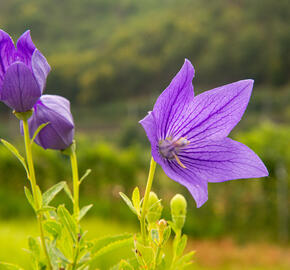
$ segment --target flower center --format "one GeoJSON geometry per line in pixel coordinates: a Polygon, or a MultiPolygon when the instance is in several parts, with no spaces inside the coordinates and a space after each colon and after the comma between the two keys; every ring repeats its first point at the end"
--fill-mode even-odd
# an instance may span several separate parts
{"type": "Polygon", "coordinates": [[[185,138],[182,137],[177,140],[170,137],[169,137],[164,140],[160,140],[159,143],[159,151],[162,157],[166,159],[172,160],[175,159],[179,165],[183,168],[185,168],[187,167],[183,164],[182,163],[178,157],[178,154],[182,148],[186,147],[190,142],[185,138]]]}

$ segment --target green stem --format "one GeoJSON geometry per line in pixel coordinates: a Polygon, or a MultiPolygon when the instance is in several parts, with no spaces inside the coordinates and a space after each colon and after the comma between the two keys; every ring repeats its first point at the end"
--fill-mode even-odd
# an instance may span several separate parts
{"type": "Polygon", "coordinates": [[[146,229],[145,218],[148,205],[148,201],[153,181],[155,171],[156,167],[156,163],[152,157],[151,159],[149,173],[146,188],[143,203],[141,213],[140,221],[142,240],[143,238],[143,243],[146,244],[146,229]]]}
{"type": "Polygon", "coordinates": [[[39,228],[42,247],[44,251],[47,260],[48,268],[50,270],[52,269],[51,265],[50,260],[46,246],[45,241],[43,226],[43,217],[42,213],[37,213],[37,212],[41,207],[40,202],[40,198],[38,198],[37,186],[34,167],[32,155],[31,144],[29,132],[28,122],[26,118],[23,121],[24,139],[25,143],[26,155],[28,165],[29,173],[29,178],[31,185],[34,200],[37,219],[38,224],[39,228]]]}
{"type": "Polygon", "coordinates": [[[73,207],[74,211],[74,215],[77,221],[78,221],[79,213],[79,180],[78,167],[76,154],[74,149],[72,149],[70,156],[72,170],[73,184],[73,192],[74,202],[73,207]]]}

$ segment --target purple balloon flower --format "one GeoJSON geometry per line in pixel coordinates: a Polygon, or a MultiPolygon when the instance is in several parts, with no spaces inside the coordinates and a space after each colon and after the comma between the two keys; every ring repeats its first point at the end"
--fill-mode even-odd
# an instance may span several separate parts
{"type": "Polygon", "coordinates": [[[41,96],[45,86],[47,76],[50,70],[50,67],[45,58],[36,48],[31,39],[30,31],[27,31],[18,39],[16,49],[10,36],[2,30],[0,30],[0,100],[4,102],[8,106],[18,112],[24,112],[30,110],[41,96]]]}
{"type": "Polygon", "coordinates": [[[263,177],[269,175],[266,167],[257,155],[246,146],[227,137],[231,130],[240,120],[248,104],[253,86],[253,80],[243,80],[216,88],[194,97],[192,81],[194,74],[194,69],[190,61],[185,60],[184,65],[169,85],[159,97],[156,102],[152,111],[140,122],[145,130],[151,144],[153,158],[163,169],[168,176],[186,187],[195,199],[198,208],[208,200],[207,182],[220,182],[234,179],[263,177]]]}
{"type": "MultiPolygon", "coordinates": [[[[45,149],[63,150],[67,148],[72,144],[74,136],[74,124],[72,115],[70,111],[70,102],[65,98],[60,96],[54,95],[43,95],[37,102],[34,107],[34,113],[28,120],[30,134],[32,137],[38,127],[43,124],[48,123],[38,134],[35,139],[36,143],[45,149]]],[[[22,131],[22,124],[21,129],[22,131]]]]}

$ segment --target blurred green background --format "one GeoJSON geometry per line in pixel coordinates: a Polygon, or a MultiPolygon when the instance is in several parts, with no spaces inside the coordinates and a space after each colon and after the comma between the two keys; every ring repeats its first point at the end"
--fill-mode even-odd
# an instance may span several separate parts
{"type": "MultiPolygon", "coordinates": [[[[192,238],[190,247],[197,250],[195,269],[290,269],[289,227],[290,187],[290,80],[290,37],[289,33],[290,17],[290,6],[288,0],[124,0],[0,0],[0,28],[6,31],[16,40],[25,30],[30,29],[33,41],[46,57],[52,68],[47,84],[46,93],[62,95],[70,99],[76,124],[79,163],[81,173],[91,167],[92,173],[81,188],[81,205],[93,202],[94,206],[84,226],[90,229],[91,237],[132,228],[137,230],[135,219],[120,200],[118,192],[130,193],[135,184],[144,189],[150,157],[150,146],[142,129],[138,123],[152,107],[154,101],[165,88],[187,57],[196,68],[196,77],[193,81],[196,93],[241,79],[252,78],[255,82],[252,98],[243,119],[230,136],[248,145],[263,159],[271,175],[267,178],[254,180],[239,180],[209,185],[209,201],[198,210],[187,190],[166,177],[162,170],[158,169],[153,188],[168,206],[172,196],[178,192],[187,196],[189,207],[185,231],[192,238]]],[[[21,248],[26,247],[26,234],[37,234],[33,213],[25,199],[23,186],[28,185],[23,169],[6,149],[0,146],[0,258],[27,266],[27,257],[21,248]]],[[[60,180],[71,181],[69,161],[58,152],[44,151],[35,145],[34,149],[38,180],[43,190],[60,180]]],[[[23,151],[18,122],[4,105],[0,103],[0,136],[16,144],[23,151]]],[[[56,203],[66,198],[62,195],[57,198],[56,203]]],[[[169,217],[169,208],[165,207],[165,216],[169,217]]]]}

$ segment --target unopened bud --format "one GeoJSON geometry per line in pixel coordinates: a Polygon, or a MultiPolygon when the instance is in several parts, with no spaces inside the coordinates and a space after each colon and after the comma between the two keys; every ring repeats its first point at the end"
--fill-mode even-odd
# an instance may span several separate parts
{"type": "Polygon", "coordinates": [[[157,196],[154,192],[150,192],[148,202],[148,211],[146,217],[147,220],[149,224],[154,223],[155,223],[160,219],[163,207],[162,206],[157,196]]]}
{"type": "Polygon", "coordinates": [[[175,225],[177,229],[182,229],[184,225],[186,217],[187,207],[187,203],[184,197],[185,196],[179,195],[181,194],[176,194],[171,200],[170,204],[171,206],[171,210],[172,220],[175,225]]]}

